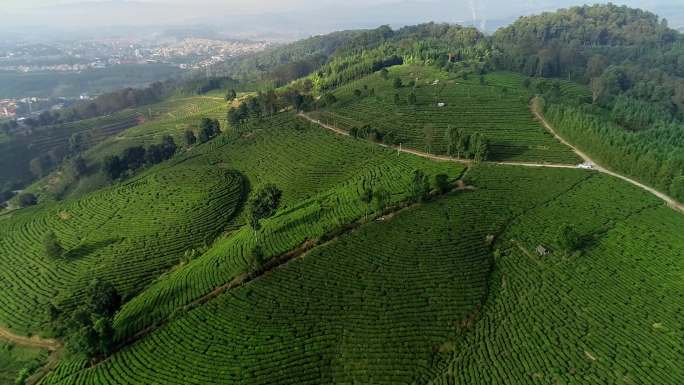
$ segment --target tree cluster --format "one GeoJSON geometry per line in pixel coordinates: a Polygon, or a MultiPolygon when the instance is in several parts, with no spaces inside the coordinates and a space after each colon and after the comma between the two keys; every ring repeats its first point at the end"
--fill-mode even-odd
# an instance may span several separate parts
{"type": "Polygon", "coordinates": [[[151,145],[147,147],[141,146],[135,146],[126,148],[120,155],[111,155],[104,158],[102,168],[103,172],[112,180],[118,179],[130,171],[135,171],[145,165],[152,165],[160,163],[165,160],[169,159],[176,153],[177,146],[172,136],[163,136],[161,143],[151,145]]]}
{"type": "MultiPolygon", "coordinates": [[[[218,119],[202,118],[199,125],[199,130],[196,139],[199,143],[203,143],[207,142],[215,137],[221,133],[220,123],[218,119]]],[[[186,131],[186,142],[194,142],[190,136],[186,131]]]]}
{"type": "Polygon", "coordinates": [[[379,188],[374,190],[370,188],[366,188],[361,192],[360,199],[362,202],[366,204],[366,216],[368,213],[368,209],[372,206],[374,210],[381,214],[385,209],[391,200],[391,195],[387,190],[383,188],[379,188]]]}
{"type": "Polygon", "coordinates": [[[250,226],[256,231],[261,228],[261,220],[268,218],[275,214],[280,204],[283,192],[273,185],[267,185],[257,191],[254,197],[250,200],[249,205],[248,217],[250,226]]]}
{"type": "Polygon", "coordinates": [[[21,207],[23,208],[36,205],[38,201],[37,197],[32,193],[27,192],[23,192],[18,195],[17,199],[20,206],[21,207]]]}
{"type": "Polygon", "coordinates": [[[53,231],[48,231],[44,236],[42,241],[43,245],[44,253],[47,258],[53,259],[61,257],[65,251],[53,231]]]}
{"type": "Polygon", "coordinates": [[[582,246],[582,238],[575,228],[567,224],[560,227],[557,234],[556,238],[556,242],[561,251],[568,253],[572,253],[579,250],[582,246]]]}
{"type": "MultiPolygon", "coordinates": [[[[649,12],[616,5],[609,4],[591,6],[575,7],[551,13],[521,18],[509,27],[496,31],[492,41],[498,53],[493,59],[496,67],[517,71],[529,76],[569,78],[590,85],[593,102],[612,110],[617,97],[621,95],[648,103],[653,107],[637,106],[640,110],[653,108],[656,112],[669,114],[665,121],[675,117],[684,118],[684,58],[683,36],[679,33],[667,27],[667,21],[649,12]]],[[[648,119],[638,118],[632,126],[647,127],[648,119]]]]}
{"type": "Polygon", "coordinates": [[[101,95],[91,101],[87,101],[76,103],[73,107],[62,110],[48,111],[42,112],[38,117],[25,119],[24,123],[30,127],[42,126],[66,123],[113,113],[128,108],[138,107],[144,105],[160,101],[163,97],[167,96],[173,88],[172,84],[156,82],[144,89],[137,89],[129,88],[101,95]]]}
{"type": "Polygon", "coordinates": [[[478,162],[486,160],[488,152],[488,142],[485,136],[478,132],[472,134],[468,134],[461,128],[449,128],[446,135],[447,145],[447,154],[452,157],[461,158],[472,159],[476,162],[478,162]]]}
{"type": "Polygon", "coordinates": [[[428,200],[430,196],[430,184],[429,179],[423,171],[419,170],[414,170],[411,187],[411,196],[414,201],[420,202],[428,200]]]}
{"type": "MultiPolygon", "coordinates": [[[[230,125],[234,127],[238,127],[250,119],[259,119],[270,116],[281,110],[291,108],[296,111],[307,111],[313,109],[316,104],[311,94],[303,94],[297,88],[289,87],[283,91],[277,93],[274,89],[266,92],[260,92],[255,96],[249,97],[236,108],[232,108],[228,111],[227,118],[230,125]]],[[[325,94],[319,102],[319,105],[328,105],[337,101],[332,94],[325,94]]]]}
{"type": "Polygon", "coordinates": [[[72,311],[66,311],[51,304],[48,310],[53,328],[57,334],[65,337],[67,350],[73,354],[82,355],[90,359],[101,358],[111,353],[115,347],[114,332],[112,321],[114,315],[121,305],[121,297],[113,285],[100,279],[94,279],[87,287],[80,305],[72,311]]]}
{"type": "Polygon", "coordinates": [[[359,128],[355,126],[350,128],[349,133],[353,138],[367,139],[379,143],[383,143],[391,146],[401,142],[400,138],[394,131],[390,131],[386,132],[380,129],[373,127],[369,125],[365,125],[359,128]]]}

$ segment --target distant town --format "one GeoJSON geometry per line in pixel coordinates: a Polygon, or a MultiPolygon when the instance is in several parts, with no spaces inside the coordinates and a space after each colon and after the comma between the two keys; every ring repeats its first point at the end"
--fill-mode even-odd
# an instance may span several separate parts
{"type": "Polygon", "coordinates": [[[183,69],[200,69],[230,58],[264,50],[270,45],[266,41],[238,41],[191,38],[181,39],[146,40],[134,39],[112,39],[92,41],[76,41],[45,44],[19,45],[15,47],[0,48],[0,71],[31,72],[76,72],[92,69],[101,69],[117,65],[134,64],[171,64],[183,69]]]}
{"type": "MultiPolygon", "coordinates": [[[[162,65],[183,70],[201,70],[232,58],[261,51],[273,44],[265,41],[227,40],[203,38],[179,38],[167,37],[157,39],[110,38],[98,40],[40,43],[20,43],[10,46],[0,46],[0,74],[32,75],[51,74],[58,77],[64,75],[86,73],[90,71],[114,70],[117,66],[136,65],[162,65]]],[[[0,101],[0,119],[19,119],[37,114],[41,112],[63,108],[79,100],[87,100],[97,96],[86,93],[66,95],[57,92],[47,92],[43,95],[32,95],[17,91],[16,95],[6,95],[0,101]]]]}

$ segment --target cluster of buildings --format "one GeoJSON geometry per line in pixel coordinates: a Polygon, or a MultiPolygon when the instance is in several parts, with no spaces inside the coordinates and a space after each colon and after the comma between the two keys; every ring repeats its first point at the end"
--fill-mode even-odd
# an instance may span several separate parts
{"type": "Polygon", "coordinates": [[[175,63],[182,69],[191,68],[195,69],[208,67],[230,58],[249,54],[261,51],[269,47],[267,42],[231,41],[193,38],[189,38],[173,43],[165,44],[147,51],[150,59],[160,62],[170,62],[175,63]]]}
{"type": "Polygon", "coordinates": [[[14,118],[17,113],[17,101],[14,99],[0,99],[0,118],[14,118]]]}
{"type": "Polygon", "coordinates": [[[31,72],[78,72],[89,69],[96,68],[105,68],[106,64],[90,63],[84,64],[67,64],[45,65],[20,65],[0,66],[0,71],[9,71],[26,73],[31,72]]]}
{"type": "Polygon", "coordinates": [[[183,69],[208,67],[229,58],[248,54],[267,49],[269,42],[222,40],[198,38],[172,39],[156,40],[109,39],[90,41],[58,42],[45,48],[46,44],[31,46],[20,46],[0,52],[0,71],[23,72],[79,72],[91,69],[101,69],[119,65],[132,64],[146,64],[159,63],[173,65],[183,69]]]}

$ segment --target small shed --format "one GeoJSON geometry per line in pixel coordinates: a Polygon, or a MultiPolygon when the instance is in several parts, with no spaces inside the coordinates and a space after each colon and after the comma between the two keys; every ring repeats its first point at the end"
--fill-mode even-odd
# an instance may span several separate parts
{"type": "Polygon", "coordinates": [[[535,250],[536,250],[537,254],[541,256],[546,256],[550,253],[549,252],[543,245],[538,245],[535,250]]]}

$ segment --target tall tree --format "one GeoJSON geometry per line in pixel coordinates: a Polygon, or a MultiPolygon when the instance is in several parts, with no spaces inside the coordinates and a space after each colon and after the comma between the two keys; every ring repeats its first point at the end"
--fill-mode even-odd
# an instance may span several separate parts
{"type": "Polygon", "coordinates": [[[472,150],[473,158],[474,162],[480,162],[486,160],[488,149],[488,144],[486,139],[483,134],[479,133],[474,133],[471,137],[470,142],[470,146],[472,150]]]}
{"type": "Polygon", "coordinates": [[[413,174],[412,182],[411,187],[411,194],[412,198],[416,201],[424,201],[429,197],[429,193],[430,187],[428,178],[423,171],[419,170],[415,170],[413,174]]]}
{"type": "Polygon", "coordinates": [[[361,192],[360,196],[360,200],[365,204],[365,217],[368,213],[368,209],[373,199],[374,194],[372,189],[370,188],[366,188],[361,192]]]}
{"type": "Polygon", "coordinates": [[[105,157],[103,161],[103,170],[106,175],[112,180],[118,179],[126,170],[126,166],[119,156],[115,155],[111,155],[105,157]]]}
{"type": "Polygon", "coordinates": [[[195,144],[197,140],[197,139],[193,131],[189,129],[185,131],[184,136],[186,144],[186,145],[190,146],[195,144]]]}
{"type": "Polygon", "coordinates": [[[53,231],[48,231],[44,236],[42,241],[43,245],[43,248],[45,256],[52,259],[62,257],[64,250],[56,236],[53,231]]]}
{"type": "Polygon", "coordinates": [[[236,89],[232,89],[228,91],[225,98],[226,98],[226,101],[232,101],[236,99],[237,98],[237,94],[235,90],[236,89]]]}
{"type": "Polygon", "coordinates": [[[374,206],[376,210],[381,215],[390,201],[390,195],[388,191],[382,188],[378,188],[373,193],[373,198],[374,206]]]}
{"type": "Polygon", "coordinates": [[[573,252],[577,250],[581,247],[581,238],[578,232],[572,226],[565,224],[559,228],[557,234],[556,241],[561,250],[568,253],[573,252]]]}
{"type": "Polygon", "coordinates": [[[274,214],[279,206],[282,195],[282,191],[273,185],[268,185],[258,190],[249,205],[249,219],[251,227],[255,230],[259,230],[261,226],[260,221],[270,217],[274,214]]]}

